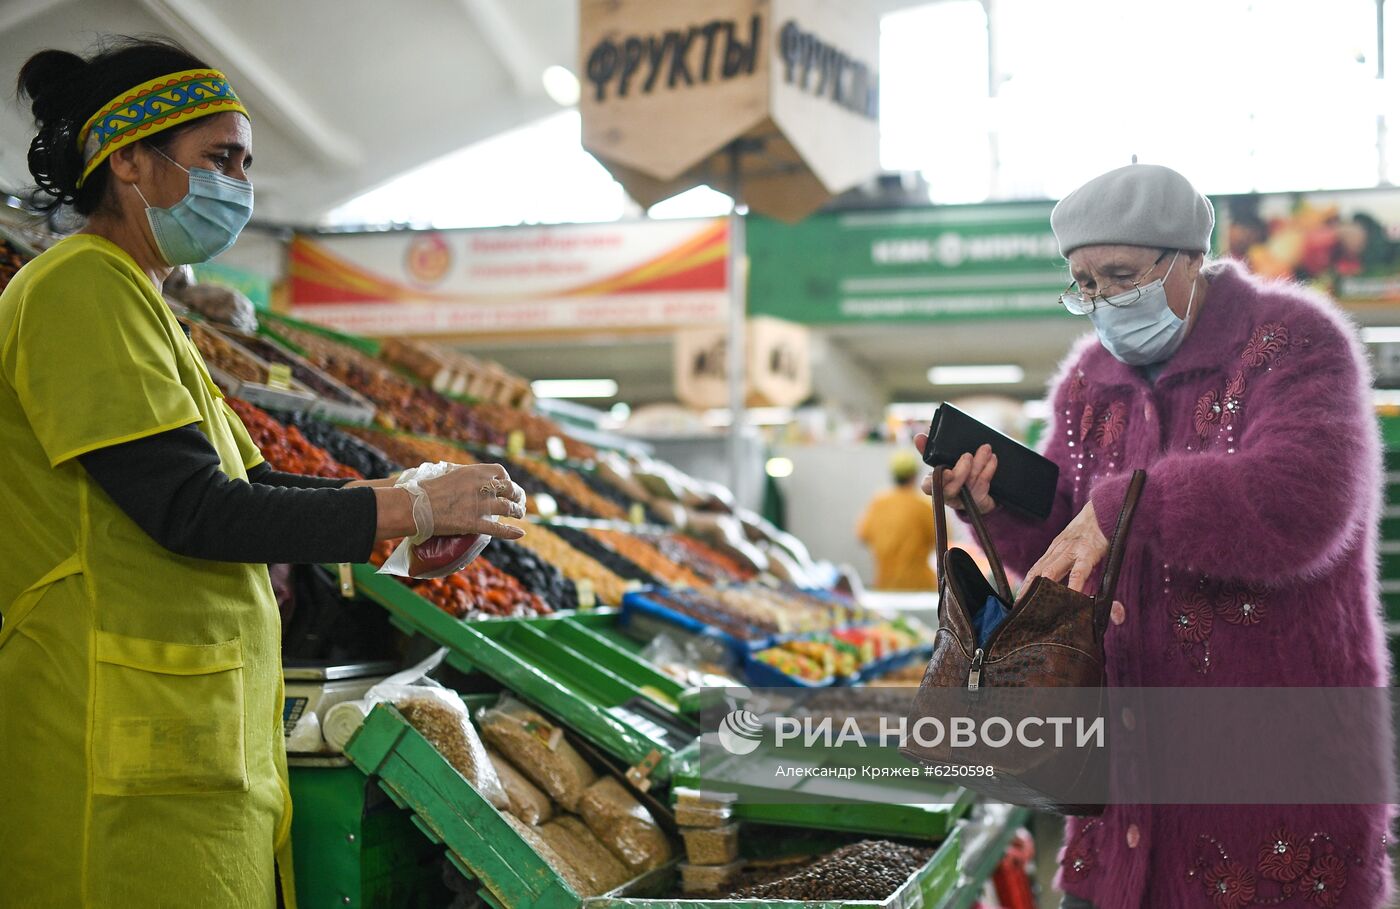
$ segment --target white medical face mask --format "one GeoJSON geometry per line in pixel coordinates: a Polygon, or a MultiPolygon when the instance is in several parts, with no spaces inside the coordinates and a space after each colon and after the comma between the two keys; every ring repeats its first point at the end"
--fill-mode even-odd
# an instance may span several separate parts
{"type": "Polygon", "coordinates": [[[1178,317],[1169,306],[1164,285],[1179,255],[1179,250],[1174,256],[1165,276],[1140,288],[1107,298],[1089,314],[1103,346],[1118,360],[1130,366],[1144,366],[1163,362],[1172,356],[1184,340],[1196,289],[1193,282],[1185,318],[1178,317]]]}

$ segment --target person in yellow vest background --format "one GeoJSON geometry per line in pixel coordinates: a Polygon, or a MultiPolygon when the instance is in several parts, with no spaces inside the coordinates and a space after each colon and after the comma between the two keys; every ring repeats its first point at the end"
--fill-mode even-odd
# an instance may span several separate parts
{"type": "Polygon", "coordinates": [[[891,460],[890,467],[894,486],[876,495],[869,504],[857,528],[857,536],[871,551],[875,564],[874,588],[885,590],[934,590],[937,580],[931,565],[931,556],[935,547],[935,525],[928,498],[920,494],[917,482],[920,474],[920,461],[911,453],[899,452],[891,460]]]}

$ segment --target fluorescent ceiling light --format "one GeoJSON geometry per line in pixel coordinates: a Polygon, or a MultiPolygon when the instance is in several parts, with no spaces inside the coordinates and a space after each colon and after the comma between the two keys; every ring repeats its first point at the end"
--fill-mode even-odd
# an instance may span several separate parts
{"type": "Polygon", "coordinates": [[[765,468],[767,475],[774,478],[785,478],[791,476],[794,470],[794,465],[791,459],[784,457],[774,457],[767,460],[765,468]]]}
{"type": "Polygon", "coordinates": [[[1003,365],[970,365],[933,367],[928,372],[928,381],[934,385],[964,385],[987,384],[995,385],[1018,384],[1024,380],[1024,371],[1020,366],[1012,364],[1003,365]]]}
{"type": "MultiPolygon", "coordinates": [[[[761,426],[786,424],[792,420],[794,414],[790,408],[776,407],[757,407],[746,409],[745,413],[747,424],[761,426]]],[[[732,421],[729,408],[707,410],[703,416],[705,423],[712,428],[723,428],[731,425],[732,421]]]]}
{"type": "Polygon", "coordinates": [[[542,82],[547,95],[562,107],[572,107],[578,104],[580,96],[580,84],[578,78],[566,67],[559,65],[551,65],[542,72],[542,82]]]}
{"type": "Polygon", "coordinates": [[[535,396],[541,398],[581,399],[588,398],[614,398],[618,391],[618,383],[613,379],[566,379],[564,380],[537,380],[531,383],[532,390],[535,396]]]}
{"type": "Polygon", "coordinates": [[[931,420],[938,407],[937,403],[894,403],[887,406],[886,411],[887,418],[903,422],[927,422],[931,420]]]}
{"type": "Polygon", "coordinates": [[[1380,326],[1376,327],[1364,327],[1361,332],[1363,342],[1368,344],[1391,343],[1400,343],[1400,326],[1380,326]]]}

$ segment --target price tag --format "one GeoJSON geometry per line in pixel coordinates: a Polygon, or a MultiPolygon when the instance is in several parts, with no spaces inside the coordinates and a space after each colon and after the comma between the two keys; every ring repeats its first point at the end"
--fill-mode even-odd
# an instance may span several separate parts
{"type": "Polygon", "coordinates": [[[558,507],[557,502],[552,495],[545,493],[541,493],[534,496],[533,499],[537,513],[541,519],[546,521],[551,520],[558,515],[558,507]]]}
{"type": "Polygon", "coordinates": [[[582,611],[588,611],[596,608],[596,598],[592,581],[587,579],[583,579],[576,582],[576,589],[578,597],[579,609],[582,611]]]}
{"type": "Polygon", "coordinates": [[[507,454],[512,457],[517,457],[524,453],[525,449],[525,434],[523,430],[516,429],[511,431],[508,435],[507,440],[507,454]]]}
{"type": "Polygon", "coordinates": [[[557,436],[550,436],[546,441],[546,452],[550,459],[557,461],[562,461],[566,459],[567,455],[567,451],[562,439],[557,436]]]}
{"type": "Polygon", "coordinates": [[[624,589],[627,592],[634,592],[642,590],[645,585],[640,580],[632,579],[625,584],[624,589]]]}
{"type": "Polygon", "coordinates": [[[633,502],[629,509],[629,521],[634,526],[641,526],[645,521],[645,512],[644,507],[641,503],[633,502]]]}
{"type": "Polygon", "coordinates": [[[269,366],[267,384],[271,388],[286,390],[291,389],[292,374],[290,366],[283,364],[274,364],[269,366]]]}
{"type": "Polygon", "coordinates": [[[354,598],[356,594],[355,585],[353,575],[353,566],[349,563],[339,563],[338,567],[338,571],[341,595],[345,598],[350,599],[354,598]]]}

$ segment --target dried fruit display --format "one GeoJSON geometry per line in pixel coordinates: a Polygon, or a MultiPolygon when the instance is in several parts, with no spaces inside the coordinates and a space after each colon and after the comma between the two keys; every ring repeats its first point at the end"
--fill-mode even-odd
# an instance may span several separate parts
{"type": "Polygon", "coordinates": [[[567,494],[543,481],[518,461],[507,458],[482,455],[482,462],[499,464],[505,468],[514,482],[521,486],[527,495],[527,511],[532,514],[540,514],[538,496],[547,495],[554,501],[557,514],[569,517],[593,517],[595,516],[567,494]]]}
{"type": "Polygon", "coordinates": [[[545,416],[495,403],[481,403],[475,407],[481,417],[507,435],[514,430],[524,433],[526,450],[534,452],[546,451],[549,437],[558,437],[563,443],[567,457],[577,460],[592,460],[598,454],[594,447],[569,436],[559,424],[545,416]]]}
{"type": "Polygon", "coordinates": [[[582,516],[613,520],[625,520],[628,512],[614,502],[596,493],[579,477],[578,473],[533,458],[521,458],[511,462],[527,474],[549,487],[557,501],[563,496],[578,504],[582,516]]]}
{"type": "Polygon", "coordinates": [[[650,534],[643,537],[664,555],[673,561],[687,566],[712,584],[729,584],[751,581],[756,575],[752,569],[744,566],[727,555],[692,537],[680,534],[650,534]]]}
{"type": "Polygon", "coordinates": [[[264,411],[239,399],[227,397],[226,401],[242,421],[250,436],[272,468],[282,472],[331,478],[363,479],[362,475],[353,468],[340,464],[324,450],[310,443],[295,426],[284,426],[264,411]]]}
{"type": "Polygon", "coordinates": [[[653,590],[646,594],[647,599],[674,611],[714,627],[740,640],[760,640],[772,636],[773,630],[755,626],[745,616],[717,600],[712,591],[679,591],[653,590]]]}
{"type": "Polygon", "coordinates": [[[294,379],[321,397],[349,405],[357,405],[363,403],[349,394],[339,385],[326,379],[321,373],[290,352],[284,350],[266,338],[250,335],[238,334],[236,339],[243,347],[267,363],[289,366],[294,379]]]}
{"type": "Polygon", "coordinates": [[[616,505],[630,518],[632,506],[639,504],[642,508],[642,522],[651,525],[663,525],[667,523],[666,519],[642,499],[633,498],[610,482],[596,470],[578,470],[574,474],[595,493],[616,505]]]}
{"type": "Polygon", "coordinates": [[[589,529],[587,533],[605,544],[666,584],[673,587],[699,588],[708,586],[702,578],[683,565],[666,557],[647,541],[626,532],[606,529],[589,529]]]}
{"type": "MultiPolygon", "coordinates": [[[[498,569],[484,558],[477,558],[460,571],[444,578],[427,580],[399,578],[401,582],[448,614],[463,620],[486,617],[519,617],[550,614],[553,610],[535,594],[527,590],[514,578],[498,569]]],[[[372,564],[382,565],[398,544],[399,540],[385,540],[377,544],[372,557],[372,564]]]]}
{"type": "Polygon", "coordinates": [[[812,658],[784,647],[779,646],[765,649],[754,654],[754,659],[774,668],[788,677],[814,683],[828,681],[833,673],[826,667],[812,658]]]}
{"type": "Polygon", "coordinates": [[[375,420],[386,428],[436,436],[457,441],[505,445],[505,436],[477,417],[471,408],[417,384],[393,370],[390,366],[348,346],[307,331],[279,326],[279,333],[307,353],[308,359],[317,366],[373,402],[378,409],[375,420]]]}
{"type": "Polygon", "coordinates": [[[327,451],[336,461],[353,468],[366,478],[375,479],[385,478],[402,470],[403,466],[392,460],[369,443],[350,434],[329,422],[304,414],[268,412],[283,425],[296,427],[309,442],[327,451]]]}
{"type": "Polygon", "coordinates": [[[549,529],[539,525],[527,525],[522,522],[505,519],[510,523],[514,523],[527,529],[527,535],[515,543],[533,552],[560,570],[566,577],[577,585],[585,581],[591,585],[600,603],[614,606],[619,605],[627,589],[627,582],[592,558],[572,547],[549,529]]]}
{"type": "Polygon", "coordinates": [[[494,566],[510,575],[556,610],[572,610],[578,607],[576,586],[555,567],[534,553],[512,541],[495,539],[483,554],[494,566]]]}
{"type": "Polygon", "coordinates": [[[647,586],[657,586],[657,579],[649,572],[612,548],[581,530],[565,526],[555,525],[552,529],[569,545],[598,562],[617,575],[629,581],[635,581],[647,586]]]}
{"type": "Polygon", "coordinates": [[[435,463],[441,461],[462,464],[474,464],[479,462],[472,454],[455,445],[427,438],[384,432],[348,426],[345,431],[383,452],[392,460],[405,467],[415,467],[422,463],[435,463]]]}
{"type": "Polygon", "coordinates": [[[196,322],[185,322],[192,340],[206,363],[242,381],[261,384],[266,382],[267,372],[263,365],[248,353],[216,332],[196,322]]]}

